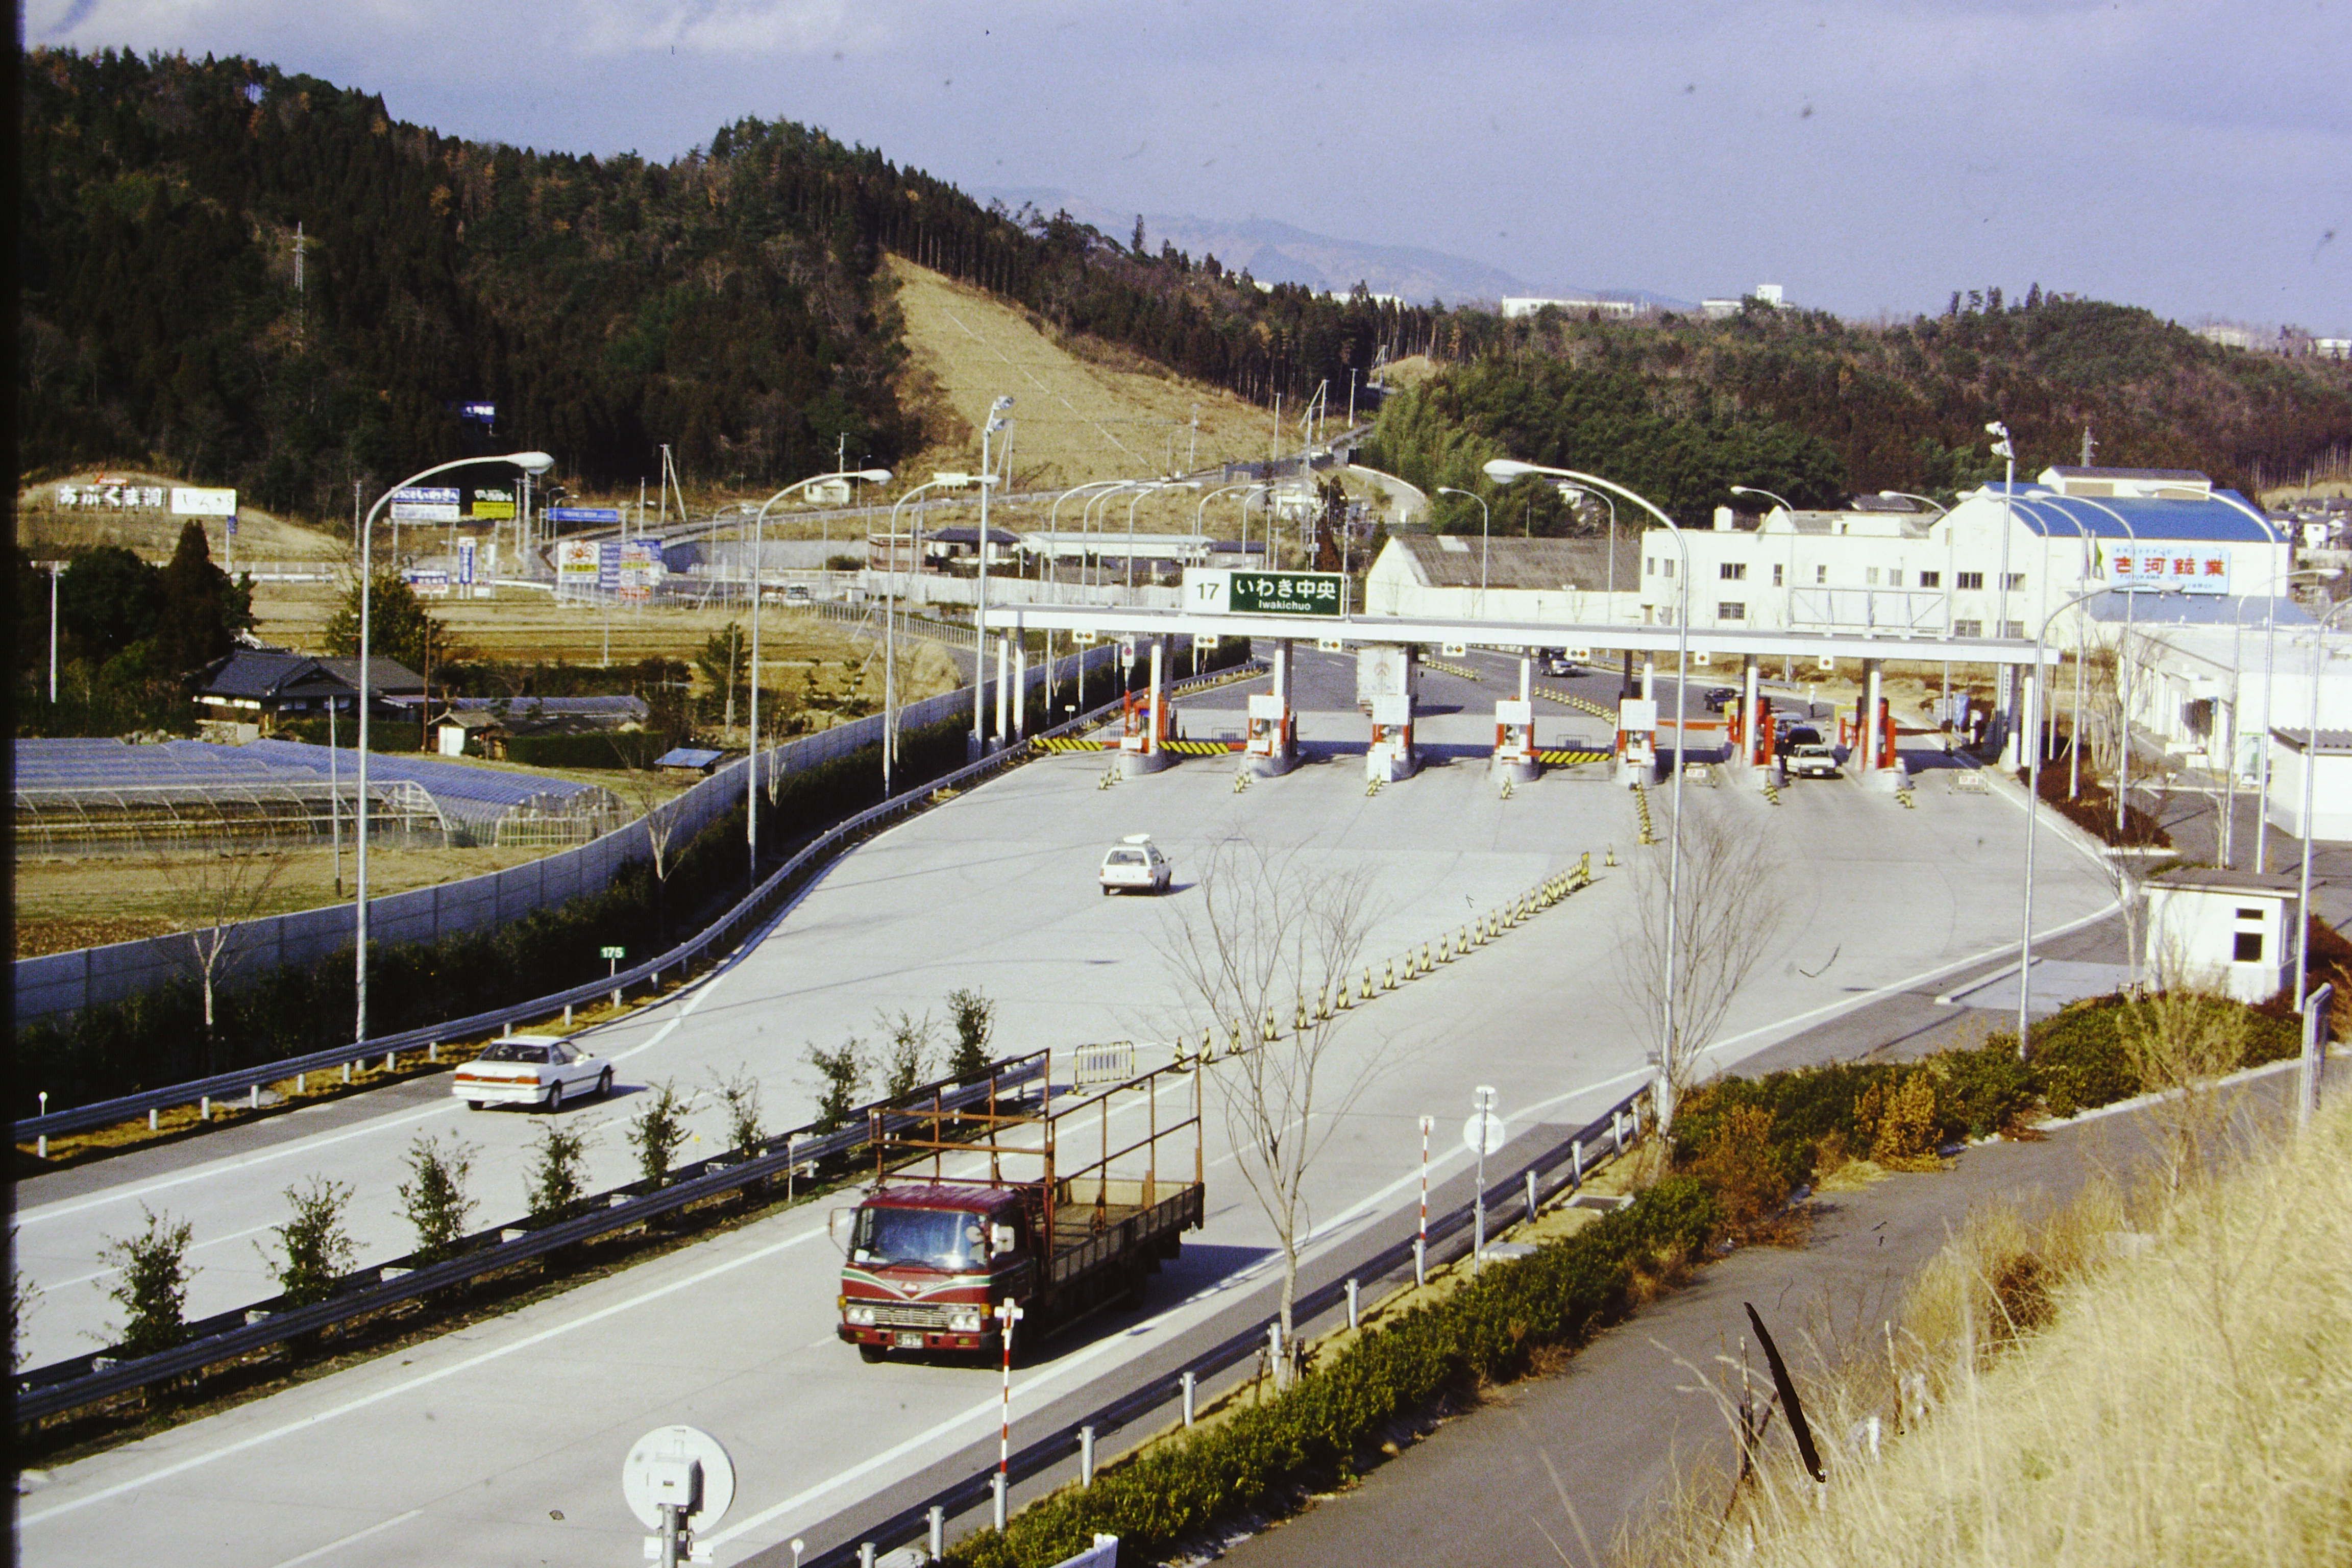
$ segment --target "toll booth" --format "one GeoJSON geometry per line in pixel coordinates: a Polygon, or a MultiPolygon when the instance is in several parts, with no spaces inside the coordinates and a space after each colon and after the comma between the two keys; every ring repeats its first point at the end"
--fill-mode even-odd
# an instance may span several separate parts
{"type": "Polygon", "coordinates": [[[1841,723],[1851,736],[1849,763],[1858,778],[1870,786],[1885,789],[1900,789],[1908,778],[1895,747],[1896,729],[1889,700],[1883,694],[1881,665],[1875,659],[1865,663],[1864,690],[1850,726],[1841,723]]]}
{"type": "Polygon", "coordinates": [[[1290,700],[1293,643],[1287,639],[1278,641],[1274,647],[1272,689],[1266,693],[1251,695],[1248,700],[1244,744],[1240,767],[1258,776],[1280,776],[1295,767],[1297,754],[1297,719],[1290,700]]]}
{"type": "Polygon", "coordinates": [[[1506,780],[1527,784],[1538,776],[1539,763],[1537,753],[1531,700],[1505,699],[1495,703],[1496,738],[1489,776],[1498,784],[1506,780]]]}
{"type": "Polygon", "coordinates": [[[1130,777],[1162,770],[1169,765],[1171,754],[1166,748],[1173,713],[1166,688],[1164,646],[1162,639],[1153,638],[1150,649],[1150,683],[1144,690],[1129,694],[1122,703],[1122,726],[1118,762],[1121,776],[1130,777]]]}
{"type": "Polygon", "coordinates": [[[1367,779],[1390,783],[1411,777],[1418,770],[1418,759],[1413,747],[1412,700],[1408,693],[1377,694],[1371,698],[1371,739],[1367,753],[1367,779]]]}
{"type": "Polygon", "coordinates": [[[1653,782],[1656,777],[1657,755],[1655,734],[1657,723],[1656,704],[1653,700],[1629,698],[1622,700],[1614,744],[1618,782],[1625,787],[1653,782]]]}

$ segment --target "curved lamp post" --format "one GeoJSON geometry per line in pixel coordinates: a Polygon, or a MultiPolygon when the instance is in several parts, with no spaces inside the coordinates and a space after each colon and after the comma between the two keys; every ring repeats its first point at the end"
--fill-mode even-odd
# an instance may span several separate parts
{"type": "Polygon", "coordinates": [[[1574,485],[1564,485],[1560,487],[1564,499],[1578,500],[1589,498],[1601,500],[1607,508],[1609,519],[1609,549],[1605,573],[1605,592],[1611,595],[1613,603],[1615,551],[1617,530],[1617,519],[1613,498],[1604,493],[1593,492],[1574,485]]]}
{"type": "Polygon", "coordinates": [[[897,727],[895,695],[895,615],[902,586],[897,563],[896,524],[900,511],[917,494],[932,488],[961,488],[971,481],[973,476],[961,473],[942,474],[908,489],[893,504],[887,537],[890,542],[890,581],[885,616],[885,723],[882,740],[882,760],[885,799],[891,795],[897,727]]]}
{"type": "MultiPolygon", "coordinates": [[[[2069,751],[2069,800],[2079,798],[2082,717],[2084,703],[2085,647],[2084,620],[2079,616],[2076,620],[2076,673],[2074,711],[2069,751]]],[[[2082,521],[2062,507],[2055,507],[2058,515],[2066,520],[2074,530],[2079,541],[2087,545],[2093,536],[2082,521]]],[[[2045,552],[2044,573],[2044,590],[2046,602],[2048,571],[2045,552]]],[[[2026,501],[2027,510],[2037,515],[2032,500],[2026,501]]]]}
{"type": "MultiPolygon", "coordinates": [[[[1253,481],[1241,481],[1217,488],[1203,494],[1196,510],[1195,537],[1205,542],[1205,512],[1208,502],[1218,496],[1238,490],[1246,492],[1265,488],[1253,481]]],[[[1245,535],[1247,499],[1245,495],[1243,504],[1243,519],[1244,530],[1241,540],[1245,551],[1246,539],[1245,535]]]]}
{"type": "MultiPolygon", "coordinates": [[[[1097,504],[1103,506],[1106,520],[1108,501],[1127,490],[1150,485],[1155,481],[1131,479],[1122,479],[1088,500],[1081,513],[1082,538],[1086,532],[1093,531],[1092,522],[1097,504]]],[[[1101,586],[1101,563],[1099,560],[1099,542],[1096,547],[1095,586],[1101,586]]]]}
{"type": "MultiPolygon", "coordinates": [[[[2276,604],[2279,589],[2293,578],[2293,552],[2289,548],[2286,563],[2290,571],[2271,585],[2266,595],[2265,668],[2263,709],[2264,731],[2273,727],[2272,700],[2273,695],[2276,638],[2276,604]]],[[[2259,754],[2262,808],[2257,810],[2257,852],[2255,871],[2260,875],[2267,869],[2267,799],[2270,778],[2270,747],[2266,739],[2259,754]]],[[[2224,493],[2210,496],[2252,518],[2263,529],[2274,549],[2285,542],[2268,518],[2224,493]]]]}
{"type": "Polygon", "coordinates": [[[2303,780],[2301,826],[2302,849],[2300,873],[2296,957],[2295,1009],[2300,1015],[2307,1000],[2308,942],[2311,920],[2308,910],[2313,857],[2315,763],[2320,708],[2321,679],[2328,655],[2326,638],[2331,624],[2352,602],[2347,600],[2334,606],[2320,619],[2315,630],[2313,660],[2308,681],[2311,690],[2303,780]]]}
{"type": "Polygon", "coordinates": [[[1139,486],[1138,492],[1131,500],[1128,521],[1128,537],[1126,566],[1127,585],[1130,600],[1133,587],[1133,557],[1136,511],[1141,500],[1149,495],[1163,489],[1200,489],[1200,481],[1171,479],[1144,482],[1139,486]]]}
{"type": "MultiPolygon", "coordinates": [[[[2033,879],[2038,824],[2041,748],[2038,743],[2032,747],[2029,759],[2023,886],[2020,948],[2017,1052],[2020,1061],[2027,1060],[2033,879]]],[[[2045,650],[2047,631],[2052,621],[2065,609],[2116,590],[2105,585],[2075,595],[2045,616],[2037,637],[2034,669],[2038,674],[2045,650]]],[[[2153,590],[2161,593],[2179,593],[2178,589],[2153,590]]],[[[2127,952],[2127,965],[2133,961],[2127,952]]]]}
{"type": "MultiPolygon", "coordinates": [[[[1060,603],[1058,568],[1058,512],[1061,505],[1067,500],[1081,493],[1104,489],[1129,482],[1117,479],[1087,481],[1069,488],[1057,496],[1049,513],[1048,552],[1054,572],[1056,591],[1054,600],[1060,603]]],[[[1082,547],[1080,578],[1081,586],[1084,579],[1084,554],[1082,547]]],[[[1090,507],[1094,498],[1089,494],[1087,504],[1090,507]]]]}
{"type": "Polygon", "coordinates": [[[1670,843],[1660,1067],[1657,1091],[1660,1127],[1670,1126],[1673,1110],[1672,1069],[1676,1041],[1675,962],[1678,939],[1680,851],[1684,783],[1689,638],[1690,563],[1687,544],[1679,527],[1658,507],[1629,488],[1579,471],[1497,458],[1483,466],[1487,479],[1505,485],[1528,474],[1556,477],[1622,497],[1643,508],[1671,533],[1680,552],[1675,744],[1671,810],[1674,817],[1670,843]]]}
{"type": "Polygon", "coordinates": [[[508,463],[530,477],[543,474],[552,468],[555,459],[547,453],[534,450],[492,457],[459,459],[436,465],[404,479],[383,492],[367,512],[361,531],[362,571],[355,829],[355,1042],[366,1040],[368,1007],[368,764],[373,583],[372,534],[378,515],[395,493],[436,474],[485,464],[508,463]]]}
{"type": "MultiPolygon", "coordinates": [[[[1793,627],[1793,598],[1796,584],[1796,565],[1794,560],[1795,537],[1792,532],[1790,556],[1787,574],[1789,579],[1784,598],[1784,626],[1793,627]]],[[[1759,496],[1776,502],[1793,518],[1796,508],[1783,497],[1759,487],[1734,485],[1728,488],[1731,494],[1738,496],[1759,496]]]]}
{"type": "Polygon", "coordinates": [[[1479,505],[1482,516],[1481,572],[1479,588],[1478,613],[1482,617],[1485,613],[1488,585],[1488,552],[1490,515],[1487,502],[1475,492],[1454,487],[1437,487],[1436,493],[1462,496],[1474,500],[1479,505]]]}
{"type": "Polygon", "coordinates": [[[754,518],[750,616],[751,625],[746,796],[748,857],[750,885],[758,885],[758,786],[763,761],[759,718],[764,521],[770,510],[784,499],[813,485],[835,479],[851,479],[871,483],[887,483],[892,477],[891,469],[878,468],[857,470],[837,470],[813,476],[782,489],[762,503],[754,518]]]}
{"type": "Polygon", "coordinates": [[[990,498],[998,479],[991,459],[991,437],[1007,429],[1006,411],[1013,407],[1015,400],[1010,395],[998,395],[992,402],[982,429],[982,470],[976,477],[982,489],[976,552],[977,565],[974,618],[975,655],[972,741],[975,757],[985,745],[984,713],[988,683],[985,615],[987,605],[987,572],[990,545],[990,498]]]}

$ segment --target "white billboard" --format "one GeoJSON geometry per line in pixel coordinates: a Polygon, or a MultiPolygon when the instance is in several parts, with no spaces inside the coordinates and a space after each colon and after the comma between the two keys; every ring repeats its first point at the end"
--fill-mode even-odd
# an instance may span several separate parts
{"type": "Polygon", "coordinates": [[[2118,587],[2140,584],[2195,594],[2228,595],[2231,591],[2231,552],[2225,544],[2177,542],[2168,543],[2123,544],[2103,549],[2105,558],[2105,577],[2118,587]]]}
{"type": "Polygon", "coordinates": [[[233,489],[217,489],[174,487],[170,490],[170,510],[173,515],[234,518],[236,510],[236,491],[233,489]]]}

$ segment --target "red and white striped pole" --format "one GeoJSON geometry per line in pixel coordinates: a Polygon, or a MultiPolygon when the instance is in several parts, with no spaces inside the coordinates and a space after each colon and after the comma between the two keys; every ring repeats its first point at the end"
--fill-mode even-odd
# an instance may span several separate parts
{"type": "Polygon", "coordinates": [[[1425,1115],[1420,1118],[1421,1155],[1419,1226],[1415,1250],[1415,1273],[1417,1285],[1426,1283],[1426,1267],[1429,1142],[1433,1124],[1433,1119],[1425,1115]]]}
{"type": "Polygon", "coordinates": [[[994,1315],[1000,1320],[1003,1352],[1003,1397],[1000,1436],[1000,1461],[995,1490],[993,1514],[994,1528],[1002,1532],[1006,1527],[1008,1512],[1010,1402],[1011,1391],[1010,1367],[1014,1325],[1024,1314],[1012,1298],[1006,1298],[997,1308],[994,1315]]]}

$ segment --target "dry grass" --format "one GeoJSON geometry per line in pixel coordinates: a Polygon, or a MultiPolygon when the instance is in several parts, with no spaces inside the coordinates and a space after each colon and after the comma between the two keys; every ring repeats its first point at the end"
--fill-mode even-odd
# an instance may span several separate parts
{"type": "Polygon", "coordinates": [[[899,258],[890,258],[917,381],[922,383],[935,446],[902,466],[908,475],[928,475],[931,468],[975,467],[979,453],[978,431],[994,395],[1014,396],[1013,466],[1018,488],[1057,487],[1093,479],[1154,474],[1224,461],[1265,459],[1272,438],[1272,415],[1215,387],[1181,379],[1105,344],[1056,342],[1004,302],[899,258]],[[1197,448],[1192,444],[1191,422],[1196,408],[1201,421],[1197,448]]]}
{"type": "Polygon", "coordinates": [[[2226,1164],[2171,1165],[2138,1194],[2096,1186],[2063,1213],[2032,1224],[2011,1209],[1979,1217],[1922,1275],[1880,1360],[1805,1391],[1830,1479],[1819,1487],[1793,1463],[1776,1423],[1762,1467],[1725,1520],[1721,1489],[1695,1487],[1679,1518],[1634,1549],[1633,1560],[1662,1565],[1731,1563],[1814,1568],[1977,1563],[2097,1568],[2158,1563],[2315,1565],[2352,1562],[2352,1107],[2336,1107],[2283,1145],[2272,1125],[2226,1164]]]}
{"type": "MultiPolygon", "coordinates": [[[[154,562],[169,560],[186,519],[171,516],[167,510],[60,510],[54,504],[58,485],[93,483],[100,470],[86,470],[19,488],[16,539],[36,560],[61,557],[75,550],[100,544],[121,544],[154,562]]],[[[236,556],[241,561],[340,561],[349,556],[347,539],[277,517],[254,507],[239,505],[236,556]]],[[[205,483],[118,466],[103,470],[109,475],[152,487],[205,483]]],[[[223,519],[203,519],[214,561],[222,562],[227,542],[223,519]]]]}

